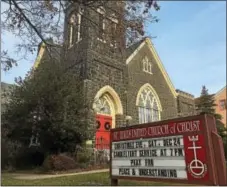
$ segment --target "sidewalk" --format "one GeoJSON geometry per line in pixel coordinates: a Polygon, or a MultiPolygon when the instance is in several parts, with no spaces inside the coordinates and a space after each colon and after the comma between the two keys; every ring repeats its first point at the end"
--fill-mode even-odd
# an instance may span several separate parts
{"type": "Polygon", "coordinates": [[[53,178],[58,177],[71,176],[76,175],[89,174],[98,173],[107,172],[110,170],[108,169],[101,169],[99,170],[86,171],[82,172],[74,173],[56,174],[14,174],[13,178],[17,179],[30,180],[40,179],[53,178]]]}

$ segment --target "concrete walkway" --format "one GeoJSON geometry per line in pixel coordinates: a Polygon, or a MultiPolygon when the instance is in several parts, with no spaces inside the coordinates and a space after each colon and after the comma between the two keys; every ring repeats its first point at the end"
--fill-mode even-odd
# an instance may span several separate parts
{"type": "Polygon", "coordinates": [[[87,171],[75,173],[55,174],[13,174],[13,178],[17,179],[28,180],[43,179],[59,177],[70,176],[76,175],[89,174],[98,173],[107,172],[110,170],[108,169],[102,169],[98,170],[87,171]]]}

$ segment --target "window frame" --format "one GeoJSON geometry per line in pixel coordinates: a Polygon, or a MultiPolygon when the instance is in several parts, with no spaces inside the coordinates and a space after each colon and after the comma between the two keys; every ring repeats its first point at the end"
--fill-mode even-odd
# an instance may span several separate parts
{"type": "Polygon", "coordinates": [[[97,38],[98,40],[104,42],[102,43],[106,43],[105,37],[105,33],[104,32],[106,28],[106,23],[105,14],[105,10],[102,6],[97,9],[98,17],[98,26],[99,34],[97,38]],[[100,21],[100,17],[101,19],[103,21],[100,21]]]}
{"type": "Polygon", "coordinates": [[[75,28],[75,23],[76,17],[75,13],[73,13],[70,15],[69,22],[69,30],[68,28],[69,32],[68,36],[69,38],[69,48],[70,48],[74,45],[75,35],[74,36],[75,28]]]}
{"type": "Polygon", "coordinates": [[[117,47],[116,43],[117,45],[116,38],[116,34],[118,22],[118,20],[115,14],[113,14],[107,19],[111,20],[109,21],[110,23],[111,31],[110,42],[110,46],[115,48],[117,47]]]}
{"type": "Polygon", "coordinates": [[[152,64],[148,57],[146,55],[142,60],[142,68],[144,72],[151,74],[153,74],[152,71],[152,64]]]}
{"type": "MultiPolygon", "coordinates": [[[[118,23],[118,21],[115,14],[111,14],[113,15],[107,17],[105,9],[102,6],[97,9],[97,13],[99,14],[98,27],[100,33],[99,34],[97,38],[97,40],[98,40],[104,43],[107,43],[107,41],[110,37],[110,42],[109,44],[110,46],[115,48],[117,47],[116,40],[113,39],[115,38],[114,33],[116,32],[112,31],[112,27],[116,31],[118,23]],[[108,28],[108,24],[111,29],[110,36],[106,36],[105,32],[108,28]],[[102,21],[100,21],[100,16],[102,17],[102,21]]],[[[107,32],[109,32],[108,30],[107,32]]]]}
{"type": "Polygon", "coordinates": [[[161,109],[159,106],[159,99],[156,95],[153,90],[148,87],[146,87],[142,89],[137,97],[138,101],[137,105],[138,109],[138,113],[139,123],[147,123],[151,122],[160,121],[161,119],[161,109]],[[147,106],[147,102],[149,102],[150,107],[147,106]],[[149,97],[151,96],[152,98],[149,97]],[[143,95],[144,94],[146,95],[143,95]]]}
{"type": "Polygon", "coordinates": [[[219,102],[219,107],[221,111],[225,110],[226,108],[226,99],[220,99],[219,102]]]}
{"type": "Polygon", "coordinates": [[[82,17],[84,10],[81,8],[80,8],[78,13],[73,12],[70,17],[69,30],[69,47],[67,48],[70,48],[74,46],[74,43],[78,43],[82,40],[81,25],[82,17]],[[71,20],[73,16],[75,16],[74,21],[71,21],[71,20]],[[75,34],[75,30],[76,28],[76,32],[75,34]]]}

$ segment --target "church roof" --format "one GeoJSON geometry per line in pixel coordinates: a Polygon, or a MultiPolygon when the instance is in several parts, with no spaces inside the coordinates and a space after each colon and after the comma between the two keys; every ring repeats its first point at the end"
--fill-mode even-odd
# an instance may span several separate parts
{"type": "Polygon", "coordinates": [[[177,89],[176,88],[176,92],[181,96],[186,97],[192,99],[194,99],[194,95],[191,94],[187,92],[177,89]]]}
{"type": "Polygon", "coordinates": [[[57,45],[53,47],[50,47],[50,51],[51,57],[56,59],[59,60],[60,60],[60,56],[62,47],[63,46],[57,45]]]}
{"type": "Polygon", "coordinates": [[[53,58],[57,60],[60,60],[61,47],[63,46],[54,44],[53,40],[51,39],[47,39],[46,41],[51,44],[53,44],[53,46],[48,46],[48,50],[46,50],[47,48],[46,44],[44,42],[40,42],[40,44],[38,46],[37,56],[35,62],[33,66],[33,68],[37,68],[40,62],[44,55],[47,57],[53,58]]]}
{"type": "Polygon", "coordinates": [[[126,58],[128,58],[141,44],[142,43],[144,42],[146,38],[144,38],[135,43],[126,48],[126,58]]]}
{"type": "Polygon", "coordinates": [[[128,57],[127,56],[126,64],[129,64],[131,62],[135,55],[137,55],[141,48],[143,48],[143,46],[147,45],[157,64],[165,79],[174,97],[176,98],[178,94],[175,89],[173,84],[170,79],[170,78],[163,65],[152,43],[150,39],[150,38],[147,37],[142,40],[134,45],[130,47],[129,47],[132,51],[133,49],[135,50],[131,52],[128,57]]]}
{"type": "Polygon", "coordinates": [[[214,95],[216,96],[223,92],[226,88],[226,86],[225,86],[214,95]]]}

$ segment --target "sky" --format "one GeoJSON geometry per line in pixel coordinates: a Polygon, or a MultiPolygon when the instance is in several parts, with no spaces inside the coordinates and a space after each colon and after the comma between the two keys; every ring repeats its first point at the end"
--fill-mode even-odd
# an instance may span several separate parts
{"type": "MultiPolygon", "coordinates": [[[[160,20],[159,22],[147,25],[146,29],[147,35],[155,36],[157,38],[151,39],[161,60],[175,88],[185,91],[192,94],[197,98],[200,94],[202,86],[205,85],[209,91],[209,93],[215,93],[221,89],[226,85],[226,1],[159,1],[161,8],[159,11],[154,13],[160,20]]],[[[36,54],[32,55],[31,54],[27,56],[28,60],[23,60],[19,61],[19,65],[7,73],[3,72],[1,74],[1,82],[14,83],[14,78],[20,76],[23,78],[27,72],[32,66],[36,58],[36,54]]],[[[3,42],[2,47],[15,55],[15,44],[20,41],[9,33],[4,33],[2,36],[3,42]]]]}

